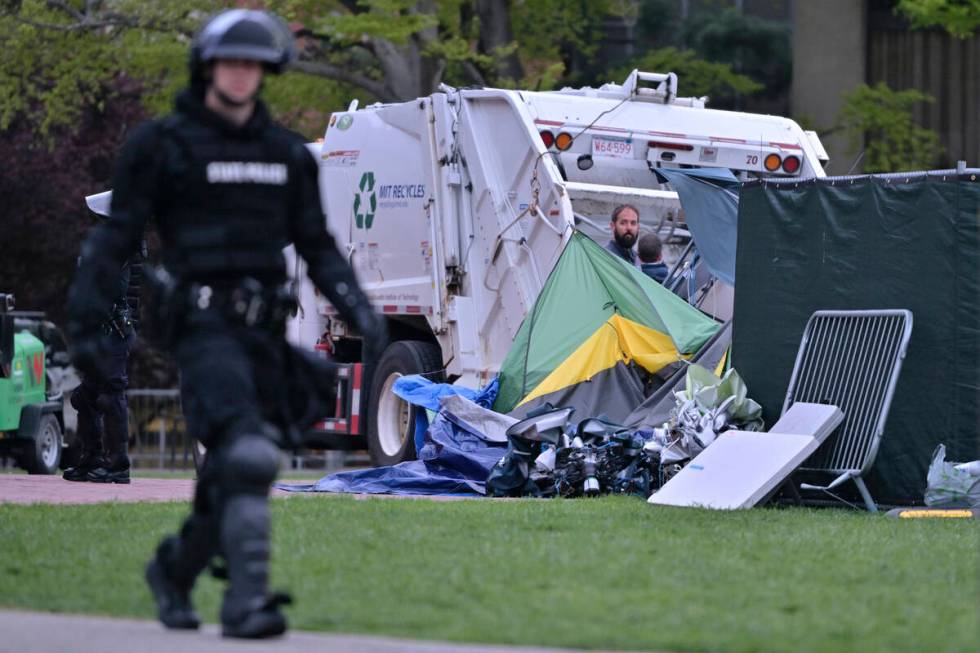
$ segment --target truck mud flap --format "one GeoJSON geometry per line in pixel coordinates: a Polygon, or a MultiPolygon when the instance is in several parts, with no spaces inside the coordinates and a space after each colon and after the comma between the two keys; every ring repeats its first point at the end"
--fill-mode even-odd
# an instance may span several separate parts
{"type": "Polygon", "coordinates": [[[306,447],[313,448],[351,450],[362,449],[367,445],[363,434],[364,426],[362,397],[364,397],[364,365],[359,362],[341,366],[337,371],[336,403],[333,415],[317,423],[306,435],[306,447]]]}

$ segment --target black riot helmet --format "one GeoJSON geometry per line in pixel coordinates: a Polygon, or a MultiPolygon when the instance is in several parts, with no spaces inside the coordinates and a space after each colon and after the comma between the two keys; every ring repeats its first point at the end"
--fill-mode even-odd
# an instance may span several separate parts
{"type": "Polygon", "coordinates": [[[205,82],[204,70],[207,64],[217,59],[242,59],[262,62],[268,72],[277,74],[295,57],[295,47],[293,35],[282,20],[268,12],[242,9],[233,9],[220,12],[207,21],[193,39],[189,62],[192,84],[205,82]]]}

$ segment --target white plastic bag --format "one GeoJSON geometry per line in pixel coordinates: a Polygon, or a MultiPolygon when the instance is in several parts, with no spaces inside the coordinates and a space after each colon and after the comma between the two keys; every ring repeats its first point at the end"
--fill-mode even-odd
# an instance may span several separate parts
{"type": "Polygon", "coordinates": [[[927,486],[924,499],[926,504],[931,507],[956,508],[980,508],[980,473],[973,473],[974,469],[980,471],[977,461],[961,464],[945,461],[945,446],[941,444],[936,447],[927,477],[927,486]]]}

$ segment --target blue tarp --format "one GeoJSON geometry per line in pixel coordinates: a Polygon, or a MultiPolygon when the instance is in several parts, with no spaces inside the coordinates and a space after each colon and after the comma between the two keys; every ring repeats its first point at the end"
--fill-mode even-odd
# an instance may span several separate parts
{"type": "Polygon", "coordinates": [[[738,197],[738,179],[726,168],[681,169],[659,168],[655,171],[670,183],[678,194],[686,220],[700,254],[713,275],[730,285],[734,285],[737,235],[738,197]]]}
{"type": "MultiPolygon", "coordinates": [[[[419,451],[419,460],[404,462],[393,466],[343,472],[326,476],[313,485],[276,484],[281,489],[293,491],[417,495],[462,495],[479,496],[485,494],[485,483],[490,471],[506,450],[506,444],[490,442],[480,434],[472,432],[456,424],[443,409],[425,431],[423,444],[419,451]]],[[[485,407],[491,406],[498,387],[496,379],[480,392],[430,382],[420,377],[404,377],[398,381],[407,381],[397,394],[417,405],[434,405],[439,408],[438,397],[450,394],[460,394],[485,407]]]]}
{"type": "MultiPolygon", "coordinates": [[[[439,398],[455,394],[463,396],[489,409],[499,386],[496,378],[485,388],[479,392],[469,388],[433,382],[421,375],[408,375],[397,379],[393,387],[393,393],[411,404],[436,412],[441,409],[439,398]],[[490,405],[482,404],[480,400],[492,392],[490,399],[490,405]]],[[[424,436],[429,424],[428,416],[425,411],[416,411],[414,438],[416,456],[420,457],[421,450],[424,445],[424,436]]]]}
{"type": "Polygon", "coordinates": [[[461,395],[485,407],[491,407],[486,402],[486,397],[490,395],[490,405],[496,395],[498,386],[496,378],[481,391],[473,390],[469,388],[431,381],[421,375],[408,375],[397,379],[393,387],[393,393],[410,403],[437,412],[441,409],[439,399],[444,396],[455,395],[461,395]]]}

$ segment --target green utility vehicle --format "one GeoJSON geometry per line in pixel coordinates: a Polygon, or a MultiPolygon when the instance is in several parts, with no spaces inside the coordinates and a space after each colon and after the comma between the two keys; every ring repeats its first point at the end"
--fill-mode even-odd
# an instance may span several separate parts
{"type": "Polygon", "coordinates": [[[0,455],[12,459],[32,474],[55,474],[58,470],[62,455],[64,418],[62,400],[48,393],[45,345],[29,326],[35,314],[18,314],[13,312],[14,298],[11,294],[0,293],[0,455]]]}

